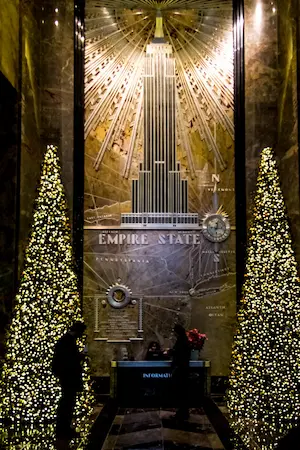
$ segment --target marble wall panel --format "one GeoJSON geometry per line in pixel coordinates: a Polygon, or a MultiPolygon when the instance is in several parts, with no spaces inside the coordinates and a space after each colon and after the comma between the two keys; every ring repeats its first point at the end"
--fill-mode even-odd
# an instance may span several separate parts
{"type": "Polygon", "coordinates": [[[62,169],[62,178],[66,190],[71,221],[72,219],[73,185],[73,100],[74,86],[73,82],[74,40],[73,34],[74,10],[74,2],[61,0],[62,1],[44,1],[40,2],[28,1],[22,3],[22,75],[22,105],[21,136],[20,203],[19,271],[22,271],[24,252],[26,248],[30,231],[36,190],[39,182],[41,162],[47,144],[52,143],[59,145],[62,169]]]}
{"type": "Polygon", "coordinates": [[[20,50],[21,70],[19,74],[20,79],[21,95],[20,113],[21,117],[20,130],[21,138],[20,161],[20,202],[19,239],[18,243],[19,247],[18,267],[20,275],[22,270],[24,254],[28,241],[32,220],[32,216],[36,194],[36,188],[39,181],[40,171],[40,166],[42,158],[42,151],[40,143],[40,131],[41,123],[40,88],[41,84],[40,75],[41,60],[40,33],[40,24],[39,9],[33,1],[22,2],[20,11],[22,16],[21,21],[22,27],[21,31],[20,50]]]}
{"type": "Polygon", "coordinates": [[[0,0],[0,70],[12,85],[14,88],[18,88],[19,74],[19,0],[0,0]]]}
{"type": "Polygon", "coordinates": [[[281,182],[291,226],[292,235],[297,258],[300,264],[300,229],[298,139],[297,70],[296,8],[298,0],[280,0],[271,2],[267,1],[245,0],[245,105],[246,127],[246,175],[247,209],[248,220],[250,220],[253,195],[254,195],[260,155],[261,150],[267,146],[273,147],[278,158],[281,182]]]}
{"type": "Polygon", "coordinates": [[[274,147],[277,142],[278,104],[279,72],[278,66],[277,13],[273,11],[273,7],[269,0],[258,1],[254,0],[245,0],[245,89],[246,141],[246,175],[247,209],[249,213],[251,206],[251,196],[255,188],[260,152],[265,146],[274,147]]]}
{"type": "Polygon", "coordinates": [[[45,144],[53,142],[59,146],[62,168],[62,178],[66,190],[71,221],[72,219],[73,189],[73,139],[74,83],[74,2],[67,0],[59,0],[53,1],[49,0],[41,2],[41,53],[42,57],[41,72],[41,128],[42,142],[45,144]]]}
{"type": "Polygon", "coordinates": [[[280,73],[280,84],[278,104],[278,141],[276,152],[279,159],[279,166],[280,170],[282,187],[286,202],[287,210],[290,221],[291,229],[298,262],[300,262],[300,216],[299,193],[299,156],[298,127],[298,116],[299,110],[297,92],[297,56],[297,21],[296,14],[297,0],[278,0],[278,38],[279,52],[278,61],[280,73]]]}

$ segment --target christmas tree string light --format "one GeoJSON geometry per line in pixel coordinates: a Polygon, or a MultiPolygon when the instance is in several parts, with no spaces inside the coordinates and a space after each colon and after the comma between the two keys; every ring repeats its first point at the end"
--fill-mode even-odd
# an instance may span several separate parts
{"type": "Polygon", "coordinates": [[[274,450],[279,441],[296,423],[300,416],[300,347],[299,343],[300,319],[300,289],[295,256],[293,251],[287,216],[274,155],[272,149],[266,148],[262,152],[253,212],[253,219],[250,229],[245,279],[243,289],[243,296],[238,317],[237,330],[234,339],[227,402],[234,431],[242,440],[246,448],[259,448],[263,450],[274,450]]]}
{"type": "MultiPolygon", "coordinates": [[[[66,200],[60,174],[59,160],[56,147],[49,144],[45,153],[33,220],[32,230],[25,256],[24,270],[15,302],[13,316],[7,339],[7,350],[0,383],[0,418],[1,422],[14,428],[29,426],[44,426],[55,422],[57,405],[61,392],[58,381],[52,373],[51,366],[55,343],[68,329],[74,321],[83,320],[82,316],[76,276],[74,272],[74,265],[66,200]]],[[[77,429],[83,430],[92,410],[93,402],[88,365],[84,362],[83,371],[84,391],[78,395],[74,416],[77,429]]],[[[83,348],[83,341],[78,344],[83,348]]]]}

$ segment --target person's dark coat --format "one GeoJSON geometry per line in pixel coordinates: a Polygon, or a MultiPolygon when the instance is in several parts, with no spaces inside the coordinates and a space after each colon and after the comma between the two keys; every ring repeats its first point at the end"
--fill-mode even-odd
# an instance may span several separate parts
{"type": "Polygon", "coordinates": [[[190,347],[188,339],[183,336],[179,336],[177,339],[172,351],[172,368],[175,369],[180,369],[181,371],[185,371],[189,369],[190,353],[190,347]]]}
{"type": "Polygon", "coordinates": [[[190,350],[189,342],[184,328],[177,323],[174,327],[174,331],[177,335],[177,339],[171,353],[172,355],[172,377],[174,398],[176,399],[177,407],[176,417],[179,418],[185,419],[189,416],[188,403],[188,384],[189,372],[190,350]]]}
{"type": "Polygon", "coordinates": [[[81,391],[83,386],[82,381],[82,365],[81,367],[82,356],[76,344],[76,337],[69,333],[64,334],[57,343],[55,347],[52,370],[54,374],[59,378],[60,384],[64,387],[72,388],[77,391],[81,391]]]}

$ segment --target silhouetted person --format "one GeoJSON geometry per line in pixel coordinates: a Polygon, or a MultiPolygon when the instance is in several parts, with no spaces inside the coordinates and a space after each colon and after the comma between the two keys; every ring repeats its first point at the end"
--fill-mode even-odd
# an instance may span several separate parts
{"type": "Polygon", "coordinates": [[[162,351],[159,343],[155,341],[151,341],[148,347],[148,349],[146,355],[146,360],[151,361],[160,360],[164,359],[163,357],[163,353],[162,351]]]}
{"type": "Polygon", "coordinates": [[[62,392],[57,411],[56,436],[59,439],[70,439],[76,436],[75,431],[71,427],[73,412],[75,406],[76,396],[77,392],[81,392],[83,388],[82,373],[82,368],[81,363],[84,358],[77,347],[76,340],[82,336],[86,328],[85,324],[81,322],[76,322],[71,326],[70,330],[59,339],[55,346],[52,368],[54,373],[58,378],[61,386],[62,392]]]}
{"type": "Polygon", "coordinates": [[[189,342],[184,328],[180,324],[176,324],[173,330],[176,336],[176,342],[171,352],[172,358],[172,382],[174,391],[174,395],[177,400],[178,407],[175,416],[176,419],[181,420],[185,420],[189,418],[188,399],[188,382],[189,372],[190,350],[189,342]]]}

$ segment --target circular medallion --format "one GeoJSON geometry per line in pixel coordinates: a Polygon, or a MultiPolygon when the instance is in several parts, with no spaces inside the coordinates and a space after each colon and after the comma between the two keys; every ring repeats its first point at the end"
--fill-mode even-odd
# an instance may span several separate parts
{"type": "Polygon", "coordinates": [[[107,290],[107,298],[108,302],[111,306],[115,308],[120,309],[124,307],[131,302],[131,293],[130,289],[126,286],[121,284],[116,284],[112,286],[107,290]]]}
{"type": "Polygon", "coordinates": [[[230,224],[228,219],[224,215],[220,214],[210,214],[204,218],[202,226],[203,234],[205,238],[212,242],[221,242],[225,241],[228,237],[230,233],[230,224]]]}

